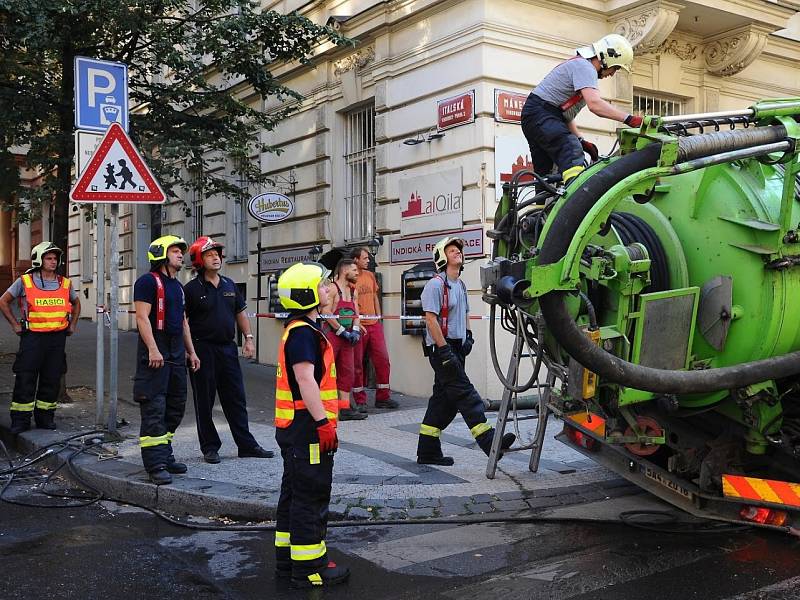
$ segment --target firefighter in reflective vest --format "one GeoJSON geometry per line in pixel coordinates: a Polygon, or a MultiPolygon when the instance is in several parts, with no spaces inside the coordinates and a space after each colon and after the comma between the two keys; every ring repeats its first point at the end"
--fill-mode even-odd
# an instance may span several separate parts
{"type": "MultiPolygon", "coordinates": [[[[484,403],[465,373],[465,361],[473,347],[473,336],[468,327],[469,308],[466,287],[460,277],[463,266],[463,240],[456,237],[445,237],[434,246],[433,256],[436,269],[439,273],[426,283],[421,298],[427,327],[424,350],[434,372],[433,390],[420,429],[417,454],[417,463],[450,466],[455,463],[452,457],[443,455],[440,438],[442,432],[460,412],[466,424],[481,450],[489,456],[495,431],[487,422],[484,403]]],[[[501,450],[508,450],[516,439],[513,433],[503,435],[501,450]]]]}
{"type": "Polygon", "coordinates": [[[56,429],[54,418],[62,375],[66,370],[65,342],[67,337],[75,332],[80,312],[80,302],[69,278],[58,275],[56,271],[62,260],[63,251],[51,242],[46,241],[34,246],[31,255],[31,268],[13,283],[0,298],[0,310],[20,338],[19,350],[12,369],[16,376],[11,405],[11,433],[18,434],[30,429],[30,416],[34,415],[36,426],[43,429],[56,429]],[[15,298],[18,302],[20,313],[18,317],[12,313],[11,304],[15,298]]]}
{"type": "Polygon", "coordinates": [[[283,460],[283,474],[276,518],[276,576],[289,579],[292,587],[328,586],[344,582],[349,576],[349,569],[329,561],[325,541],[332,482],[333,456],[338,446],[337,432],[338,398],[333,348],[320,329],[318,322],[320,303],[326,303],[330,285],[328,268],[317,262],[301,262],[291,266],[278,279],[278,292],[282,306],[290,312],[280,343],[278,354],[275,419],[276,437],[283,460]]]}
{"type": "Polygon", "coordinates": [[[175,461],[171,442],[175,432],[183,417],[187,393],[186,363],[195,371],[199,368],[200,362],[194,350],[186,317],[183,289],[176,276],[182,265],[183,255],[187,248],[186,242],[177,236],[167,235],[153,240],[148,250],[151,271],[137,279],[134,285],[134,302],[139,336],[133,390],[134,400],[139,404],[141,416],[140,445],[143,463],[151,481],[157,485],[172,483],[171,474],[187,472],[186,465],[175,461]]]}
{"type": "Polygon", "coordinates": [[[577,49],[574,57],[560,64],[550,71],[529,95],[521,112],[521,126],[530,148],[534,170],[541,175],[549,175],[555,162],[565,184],[584,170],[584,151],[595,161],[599,160],[599,152],[595,144],[583,138],[575,122],[575,117],[585,105],[595,115],[621,122],[630,127],[640,127],[643,117],[626,113],[616,108],[602,98],[598,89],[598,80],[614,75],[621,68],[630,72],[634,57],[633,49],[629,41],[619,34],[609,34],[591,45],[577,49]]]}

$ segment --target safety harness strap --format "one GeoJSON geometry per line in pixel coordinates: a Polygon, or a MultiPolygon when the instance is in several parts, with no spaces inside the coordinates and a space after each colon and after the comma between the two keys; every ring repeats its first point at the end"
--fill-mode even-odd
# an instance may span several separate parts
{"type": "Polygon", "coordinates": [[[443,291],[442,306],[440,312],[440,326],[444,337],[447,338],[448,332],[449,299],[449,285],[446,280],[446,278],[440,275],[437,275],[441,280],[443,284],[443,291]]]}
{"type": "Polygon", "coordinates": [[[163,283],[160,276],[157,272],[153,271],[151,273],[155,281],[156,287],[156,330],[163,331],[165,327],[165,292],[163,283]]]}

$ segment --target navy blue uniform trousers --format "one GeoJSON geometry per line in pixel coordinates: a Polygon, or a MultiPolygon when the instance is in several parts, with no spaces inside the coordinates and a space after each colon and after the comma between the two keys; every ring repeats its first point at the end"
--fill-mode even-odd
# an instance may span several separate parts
{"type": "Polygon", "coordinates": [[[134,378],[133,395],[135,401],[139,403],[141,416],[140,443],[143,463],[148,473],[164,468],[175,460],[172,451],[171,438],[184,416],[187,390],[186,377],[186,353],[182,335],[170,336],[161,332],[154,332],[154,338],[165,363],[163,367],[156,369],[148,367],[149,355],[147,348],[140,337],[137,350],[137,370],[134,378]]]}
{"type": "MultiPolygon", "coordinates": [[[[286,429],[276,428],[276,439],[280,447],[283,460],[283,472],[280,494],[276,512],[276,531],[289,533],[292,546],[318,545],[326,539],[335,452],[321,453],[311,453],[311,446],[320,444],[315,424],[308,411],[296,411],[293,423],[286,429]]],[[[276,547],[277,570],[287,573],[291,571],[291,576],[301,578],[324,569],[328,563],[327,552],[310,560],[292,560],[290,547],[276,547]]]]}
{"type": "MultiPolygon", "coordinates": [[[[461,340],[448,339],[447,341],[461,365],[456,375],[442,367],[440,359],[432,352],[428,358],[434,373],[434,381],[433,388],[422,424],[443,431],[452,422],[456,415],[460,412],[480,447],[487,455],[492,443],[493,429],[489,427],[478,427],[487,423],[483,401],[464,371],[466,357],[463,353],[461,340]]],[[[418,456],[442,456],[441,444],[439,436],[420,435],[418,443],[418,456]]]]}
{"type": "Polygon", "coordinates": [[[21,334],[19,348],[12,369],[16,376],[12,398],[13,402],[21,404],[29,404],[38,399],[50,403],[57,403],[61,376],[66,370],[66,357],[65,353],[66,331],[43,333],[26,331],[21,334]]]}
{"type": "Polygon", "coordinates": [[[541,175],[547,175],[551,173],[554,162],[558,167],[559,172],[563,173],[574,167],[580,167],[584,165],[584,154],[580,141],[569,129],[559,109],[534,96],[528,99],[532,105],[527,109],[531,112],[523,116],[521,122],[522,129],[530,148],[532,161],[535,172],[541,175]]]}
{"type": "Polygon", "coordinates": [[[218,451],[222,445],[213,420],[213,406],[217,393],[224,414],[229,424],[234,441],[240,450],[251,450],[259,445],[249,430],[245,391],[236,343],[218,343],[194,340],[195,350],[200,360],[200,369],[191,376],[198,434],[201,450],[204,454],[210,451],[218,451]]]}

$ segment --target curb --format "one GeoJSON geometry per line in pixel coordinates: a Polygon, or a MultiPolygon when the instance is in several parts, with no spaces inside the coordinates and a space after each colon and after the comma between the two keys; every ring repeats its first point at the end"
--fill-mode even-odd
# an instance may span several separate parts
{"type": "MultiPolygon", "coordinates": [[[[77,476],[109,499],[159,510],[171,514],[188,514],[202,516],[225,516],[239,520],[273,520],[278,494],[244,486],[177,475],[170,486],[156,486],[148,481],[141,465],[115,459],[100,461],[94,456],[81,454],[71,461],[77,476]]],[[[0,421],[0,437],[6,445],[26,454],[63,439],[65,434],[46,430],[32,430],[16,436],[10,433],[8,423],[0,421]]],[[[39,462],[53,469],[63,467],[74,450],[67,448],[39,462]]],[[[63,475],[76,484],[80,484],[69,470],[63,469],[63,475]]]]}
{"type": "MultiPolygon", "coordinates": [[[[81,453],[71,461],[77,476],[109,499],[158,510],[173,515],[189,515],[207,517],[224,517],[246,521],[274,521],[279,492],[205,479],[176,475],[171,485],[157,486],[149,482],[141,465],[117,459],[99,461],[96,456],[81,453]]],[[[522,514],[544,514],[557,509],[641,494],[642,490],[620,479],[596,483],[557,488],[435,498],[385,499],[357,499],[332,497],[330,505],[331,520],[417,519],[445,517],[522,514]]],[[[24,454],[64,439],[65,432],[33,429],[18,436],[10,434],[7,416],[0,416],[0,439],[24,454]]],[[[69,447],[40,461],[52,469],[63,467],[74,450],[69,447]]],[[[69,470],[63,469],[64,476],[77,484],[81,484],[69,470]]]]}

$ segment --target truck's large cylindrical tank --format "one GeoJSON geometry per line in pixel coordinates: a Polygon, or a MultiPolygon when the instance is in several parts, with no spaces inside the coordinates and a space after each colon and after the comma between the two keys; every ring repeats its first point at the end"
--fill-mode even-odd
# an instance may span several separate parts
{"type": "MultiPolygon", "coordinates": [[[[669,261],[670,289],[691,286],[702,287],[717,276],[729,276],[732,280],[733,317],[722,348],[716,350],[699,331],[695,333],[692,352],[697,359],[710,359],[710,367],[721,367],[745,363],[786,353],[800,349],[800,267],[779,269],[767,268],[783,243],[779,222],[783,184],[783,170],[748,159],[738,163],[724,164],[661,180],[651,201],[643,205],[627,199],[616,210],[633,213],[645,220],[658,235],[669,261]]],[[[794,200],[790,222],[796,228],[800,222],[800,205],[794,200]]]]}

